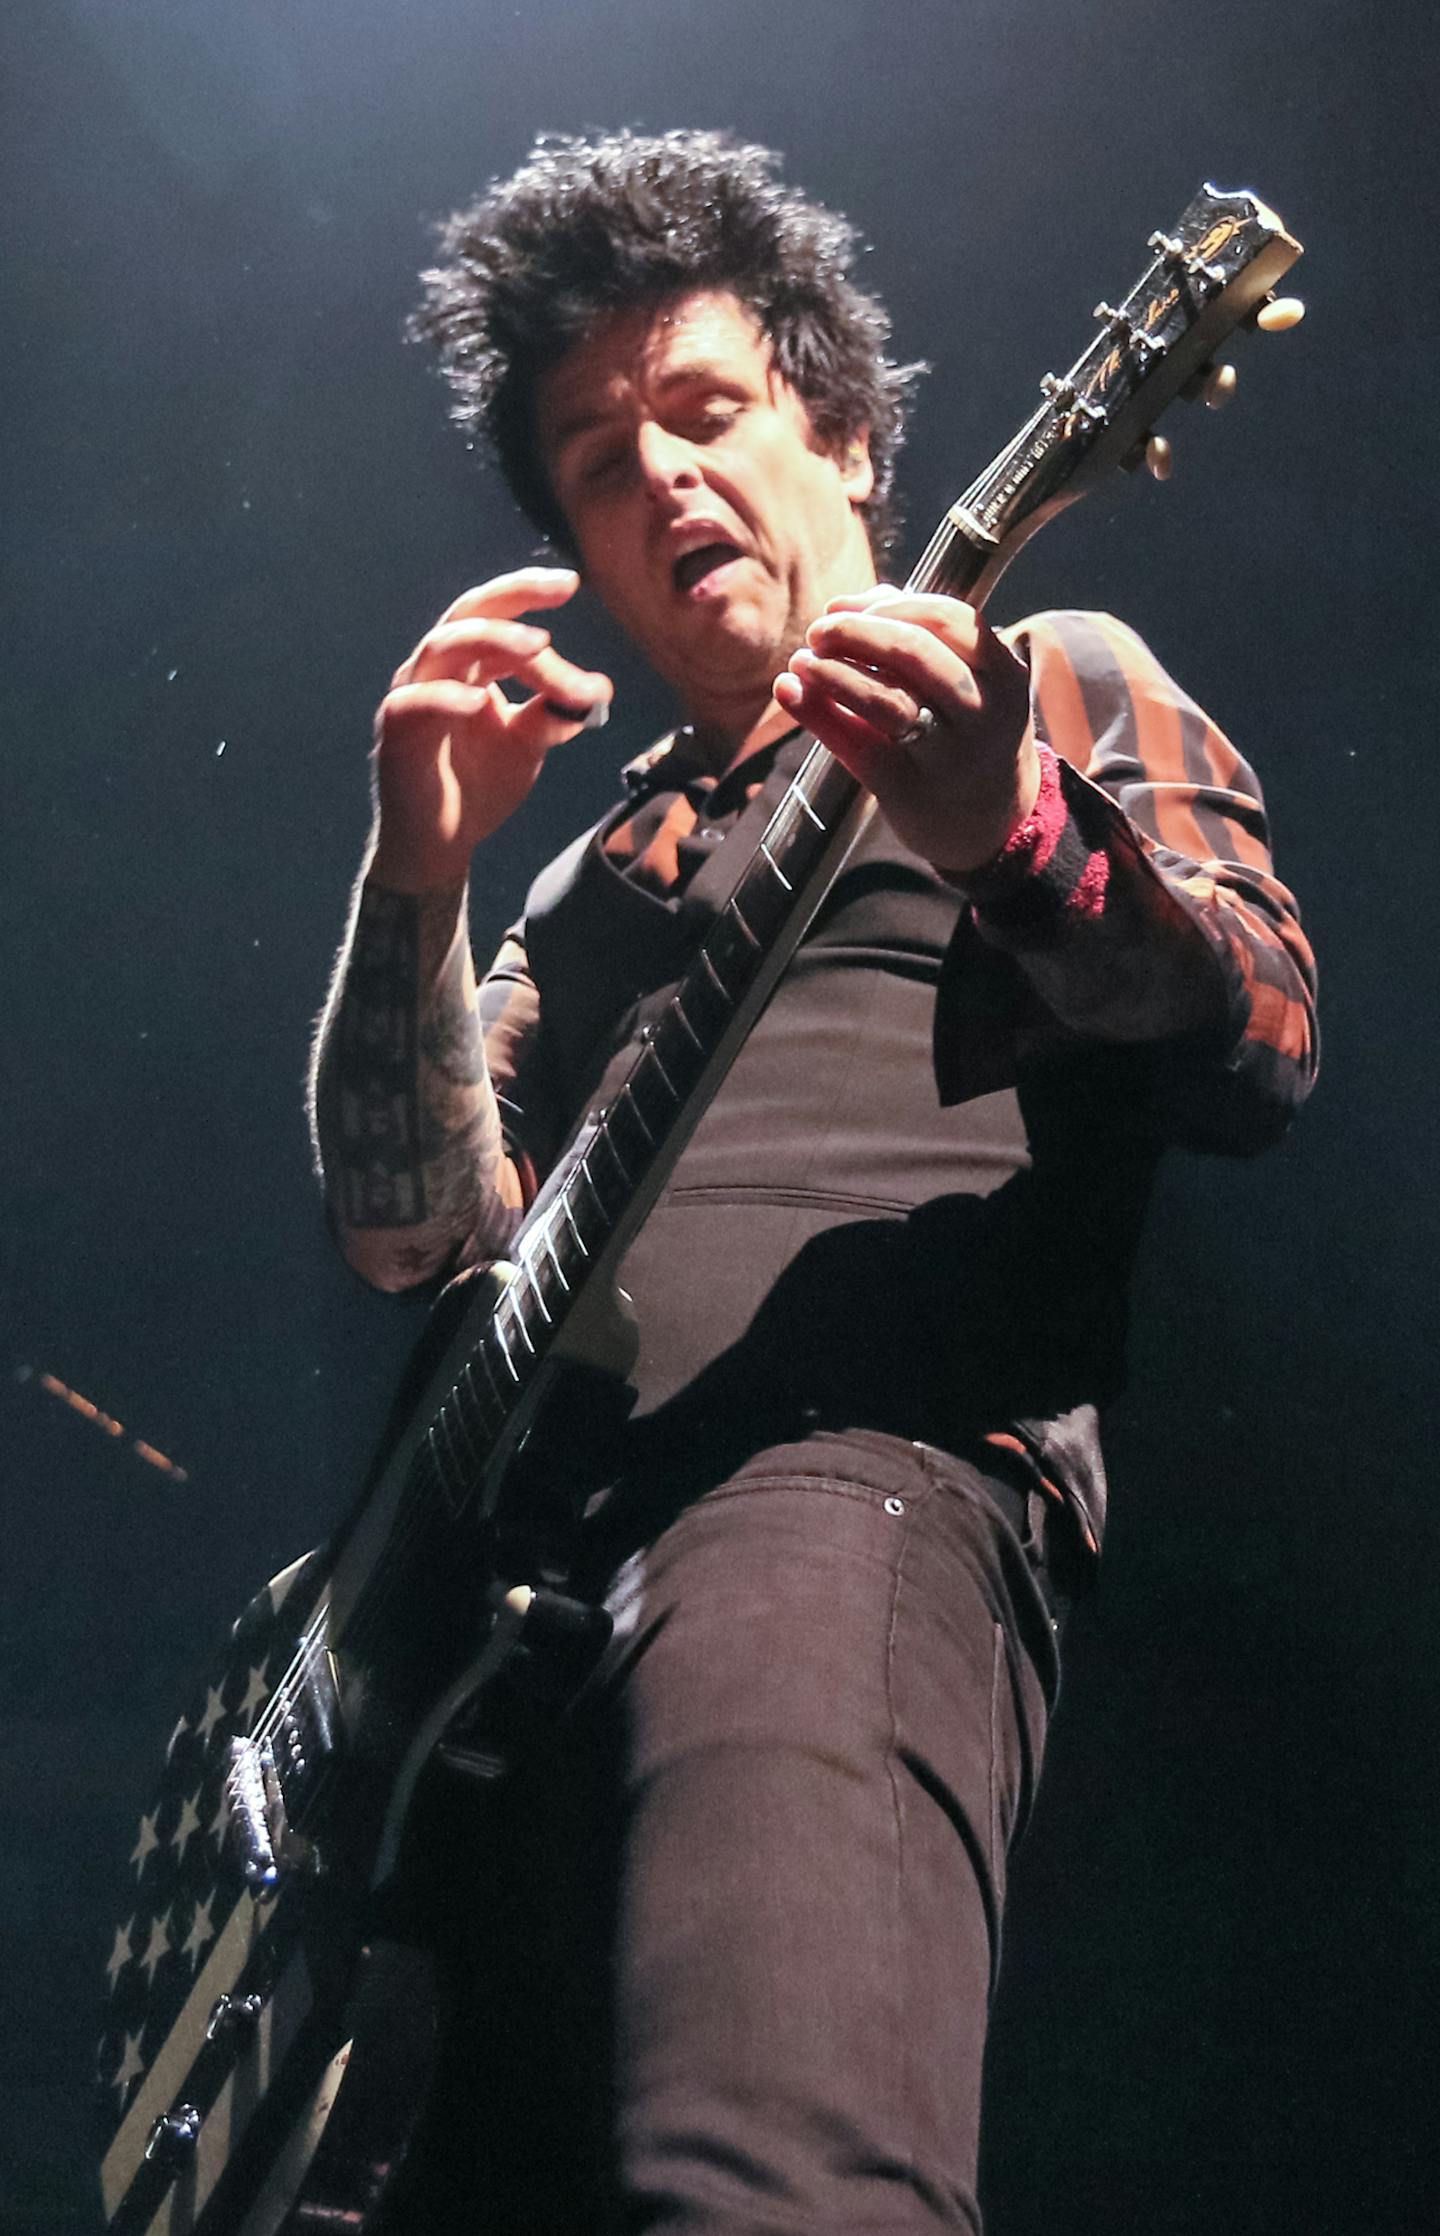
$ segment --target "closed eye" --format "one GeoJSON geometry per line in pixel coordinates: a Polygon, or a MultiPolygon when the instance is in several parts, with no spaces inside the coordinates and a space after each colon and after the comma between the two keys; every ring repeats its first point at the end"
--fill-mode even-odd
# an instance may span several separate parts
{"type": "Polygon", "coordinates": [[[617,477],[624,469],[627,453],[623,446],[615,445],[596,450],[581,462],[577,478],[585,485],[603,484],[617,477]]]}
{"type": "Polygon", "coordinates": [[[705,440],[724,432],[736,423],[742,408],[738,402],[716,400],[706,404],[702,409],[687,415],[680,423],[686,433],[699,440],[705,440]]]}

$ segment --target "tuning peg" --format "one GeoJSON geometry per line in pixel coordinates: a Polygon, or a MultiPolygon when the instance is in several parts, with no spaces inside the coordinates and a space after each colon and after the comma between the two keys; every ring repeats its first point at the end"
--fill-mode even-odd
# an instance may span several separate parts
{"type": "Polygon", "coordinates": [[[1207,362],[1186,382],[1179,392],[1182,399],[1189,403],[1202,401],[1212,409],[1220,409],[1233,395],[1239,382],[1234,367],[1207,362]]]}
{"type": "Polygon", "coordinates": [[[1262,332],[1279,333],[1291,330],[1301,322],[1305,315],[1305,304],[1297,297],[1276,297],[1272,295],[1261,304],[1255,314],[1254,323],[1262,332]]]}
{"type": "Polygon", "coordinates": [[[1169,479],[1173,468],[1173,448],[1166,437],[1153,433],[1145,444],[1144,458],[1147,469],[1157,482],[1163,482],[1169,479]]]}

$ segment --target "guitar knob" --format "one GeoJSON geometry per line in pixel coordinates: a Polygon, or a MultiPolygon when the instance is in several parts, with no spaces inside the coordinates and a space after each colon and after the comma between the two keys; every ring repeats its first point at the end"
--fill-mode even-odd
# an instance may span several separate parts
{"type": "Polygon", "coordinates": [[[1163,482],[1169,479],[1173,468],[1173,448],[1166,437],[1153,434],[1146,443],[1144,456],[1147,469],[1157,482],[1163,482]]]}
{"type": "Polygon", "coordinates": [[[1291,330],[1301,322],[1305,315],[1305,305],[1299,298],[1271,296],[1262,303],[1255,315],[1255,324],[1259,330],[1268,333],[1279,333],[1291,330]]]}
{"type": "Polygon", "coordinates": [[[167,2171],[176,2172],[190,2160],[198,2140],[201,2126],[201,2113],[192,2105],[181,2103],[170,2113],[157,2118],[150,2129],[144,2153],[145,2159],[167,2171]]]}
{"type": "Polygon", "coordinates": [[[211,2010],[206,2029],[206,2039],[213,2042],[225,2037],[250,2032],[258,2022],[263,2008],[263,2000],[257,1993],[235,1998],[222,1992],[211,2010]]]}
{"type": "Polygon", "coordinates": [[[1233,365],[1223,364],[1216,367],[1203,384],[1201,394],[1204,405],[1213,410],[1220,410],[1233,398],[1238,386],[1238,373],[1233,365]]]}

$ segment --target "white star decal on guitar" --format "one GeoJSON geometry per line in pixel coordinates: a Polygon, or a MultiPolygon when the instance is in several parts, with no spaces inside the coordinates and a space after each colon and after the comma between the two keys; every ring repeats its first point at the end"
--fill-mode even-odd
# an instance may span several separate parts
{"type": "Polygon", "coordinates": [[[198,1970],[201,1953],[214,1937],[214,1931],[209,1918],[214,1899],[213,1893],[202,1902],[197,1902],[189,1932],[182,1946],[182,1953],[191,1959],[194,1967],[198,1970]]]}
{"type": "Polygon", "coordinates": [[[248,1721],[267,1698],[266,1666],[263,1660],[260,1665],[252,1667],[249,1672],[249,1679],[244,1697],[239,1705],[237,1716],[242,1723],[248,1721]]]}
{"type": "Polygon", "coordinates": [[[122,2057],[110,2084],[118,2090],[122,2109],[132,2083],[142,2075],[145,2069],[144,2061],[138,2052],[142,2029],[126,2035],[122,2057]]]}
{"type": "Polygon", "coordinates": [[[207,1746],[212,1730],[223,1720],[225,1712],[220,1690],[213,1686],[208,1687],[204,1713],[194,1727],[196,1736],[207,1746]]]}
{"type": "Polygon", "coordinates": [[[106,1966],[107,1977],[112,1991],[120,1972],[132,1956],[130,1934],[135,1922],[133,1917],[127,1923],[117,1928],[114,1944],[106,1966]]]}
{"type": "Polygon", "coordinates": [[[195,1797],[186,1796],[183,1801],[180,1816],[169,1843],[178,1858],[183,1857],[188,1841],[202,1830],[195,1797]]]}
{"type": "Polygon", "coordinates": [[[156,1969],[170,1949],[170,1941],[165,1918],[157,1915],[152,1921],[146,1950],[139,1960],[141,1969],[145,1971],[152,1986],[156,1969]]]}
{"type": "Polygon", "coordinates": [[[154,1815],[142,1816],[136,1845],[128,1860],[135,1866],[137,1879],[143,1871],[147,1858],[160,1844],[156,1833],[154,1815]]]}

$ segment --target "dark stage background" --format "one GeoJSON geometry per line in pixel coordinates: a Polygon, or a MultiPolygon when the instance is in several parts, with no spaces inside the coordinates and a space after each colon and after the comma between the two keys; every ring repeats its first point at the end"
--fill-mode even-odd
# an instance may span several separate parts
{"type": "MultiPolygon", "coordinates": [[[[1280,850],[1326,964],[1327,1078],[1287,1148],[1254,1167],[1176,1161],[1159,1201],[1135,1315],[1136,1388],[1115,1427],[1116,1518],[1102,1595],[1078,1619],[1043,1811],[1018,1867],[993,2053],[987,2185],[992,2236],[1411,2235],[1440,2225],[1434,2162],[1436,1525],[1427,1449],[1434,1418],[1433,838],[1434,280],[1426,250],[1435,42],[1430,11],[1255,0],[1081,7],[1054,0],[640,0],[371,4],[364,0],[13,0],[7,16],[4,792],[5,1198],[0,1428],[6,1483],[0,2224],[8,2236],[92,2230],[88,2088],[95,2003],[137,1814],[184,1694],[240,1600],[344,1511],[418,1310],[364,1293],[329,1255],[308,1167],[300,1077],[365,826],[369,715],[391,669],[444,601],[531,548],[511,507],[466,459],[425,362],[399,340],[432,219],[519,159],[536,128],[725,123],[787,150],[790,173],[861,223],[905,353],[933,361],[906,467],[912,542],[1001,441],[1203,176],[1258,188],[1304,237],[1310,318],[1296,337],[1247,343],[1232,411],[1174,415],[1179,467],[1169,489],[1120,481],[1040,539],[1001,588],[997,613],[1084,602],[1124,614],[1263,767],[1280,850]],[[48,1373],[125,1425],[112,1437],[43,1387],[48,1373]]],[[[618,761],[664,714],[650,687],[622,666],[622,722],[571,748],[494,854],[476,909],[482,947],[520,900],[530,869],[609,797],[618,761]]],[[[581,658],[610,657],[589,615],[563,630],[581,658]]]]}

